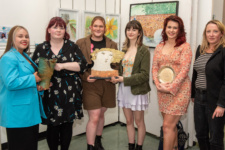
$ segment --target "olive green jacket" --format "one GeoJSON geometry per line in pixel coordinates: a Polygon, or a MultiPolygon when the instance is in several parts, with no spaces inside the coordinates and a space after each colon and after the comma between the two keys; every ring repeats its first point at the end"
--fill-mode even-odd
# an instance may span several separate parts
{"type": "MultiPolygon", "coordinates": [[[[124,86],[131,86],[131,90],[132,94],[137,95],[142,95],[148,93],[151,89],[149,84],[150,60],[150,53],[147,47],[143,45],[139,47],[138,48],[135,58],[133,67],[132,72],[130,77],[124,77],[124,86]]],[[[122,77],[123,74],[123,70],[122,63],[120,63],[120,68],[119,72],[122,77]]],[[[126,50],[122,50],[125,52],[126,52],[126,50]]]]}

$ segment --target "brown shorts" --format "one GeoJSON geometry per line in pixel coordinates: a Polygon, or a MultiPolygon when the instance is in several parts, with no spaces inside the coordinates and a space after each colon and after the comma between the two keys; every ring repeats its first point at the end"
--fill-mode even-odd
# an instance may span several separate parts
{"type": "Polygon", "coordinates": [[[83,105],[84,109],[89,110],[98,109],[102,107],[111,108],[115,107],[116,105],[115,99],[116,95],[115,90],[115,86],[113,83],[105,81],[106,80],[96,80],[95,82],[91,83],[84,81],[82,82],[83,86],[83,95],[82,93],[83,105]]]}

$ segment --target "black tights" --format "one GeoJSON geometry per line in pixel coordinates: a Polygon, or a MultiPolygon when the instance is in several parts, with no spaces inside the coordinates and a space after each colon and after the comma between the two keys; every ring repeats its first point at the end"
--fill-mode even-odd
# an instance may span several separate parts
{"type": "Polygon", "coordinates": [[[51,150],[58,150],[58,145],[61,145],[61,150],[68,150],[71,141],[72,135],[72,129],[73,123],[63,123],[63,124],[56,126],[48,125],[47,128],[47,142],[50,149],[51,150]]]}

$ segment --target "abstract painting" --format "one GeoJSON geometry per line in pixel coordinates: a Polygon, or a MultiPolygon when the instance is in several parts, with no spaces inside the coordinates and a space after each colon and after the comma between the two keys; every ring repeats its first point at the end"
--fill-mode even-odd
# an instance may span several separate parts
{"type": "Polygon", "coordinates": [[[178,2],[176,1],[171,1],[167,2],[159,2],[151,3],[131,4],[130,7],[130,20],[138,20],[142,25],[144,31],[144,35],[143,42],[144,44],[150,47],[156,47],[157,44],[162,41],[161,32],[162,32],[164,19],[171,15],[177,15],[178,9],[178,2]]]}
{"type": "Polygon", "coordinates": [[[78,34],[79,36],[79,22],[80,24],[79,17],[79,11],[77,10],[71,10],[63,9],[59,9],[59,16],[63,18],[62,19],[66,22],[66,28],[67,34],[68,32],[70,36],[70,40],[75,42],[79,39],[78,34]]]}

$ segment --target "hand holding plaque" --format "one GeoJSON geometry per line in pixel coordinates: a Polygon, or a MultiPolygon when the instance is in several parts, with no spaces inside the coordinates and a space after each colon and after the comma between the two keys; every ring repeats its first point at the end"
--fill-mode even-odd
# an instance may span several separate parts
{"type": "Polygon", "coordinates": [[[39,85],[45,89],[48,89],[50,86],[50,81],[53,74],[55,65],[57,61],[56,59],[51,59],[49,60],[45,58],[40,57],[39,59],[39,63],[38,72],[41,79],[41,81],[39,85]]]}
{"type": "Polygon", "coordinates": [[[118,76],[118,70],[115,70],[111,68],[110,64],[113,63],[119,63],[122,58],[123,58],[124,54],[124,53],[118,50],[107,48],[104,48],[100,49],[96,49],[92,54],[91,52],[92,59],[94,63],[94,65],[91,70],[91,75],[95,77],[90,77],[93,79],[109,79],[113,76],[118,76]]]}
{"type": "Polygon", "coordinates": [[[175,77],[175,73],[172,67],[167,66],[163,66],[158,72],[158,79],[160,83],[172,83],[175,77]]]}

